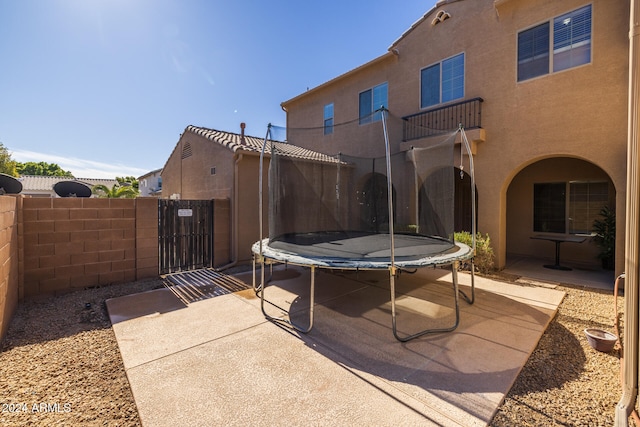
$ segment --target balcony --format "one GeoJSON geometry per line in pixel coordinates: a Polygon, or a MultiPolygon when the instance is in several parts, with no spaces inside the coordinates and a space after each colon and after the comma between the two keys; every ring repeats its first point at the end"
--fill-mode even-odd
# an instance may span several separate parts
{"type": "Polygon", "coordinates": [[[481,108],[483,99],[479,97],[472,99],[428,110],[408,116],[403,117],[403,141],[409,141],[423,138],[446,131],[455,130],[461,123],[465,130],[481,128],[481,108]]]}

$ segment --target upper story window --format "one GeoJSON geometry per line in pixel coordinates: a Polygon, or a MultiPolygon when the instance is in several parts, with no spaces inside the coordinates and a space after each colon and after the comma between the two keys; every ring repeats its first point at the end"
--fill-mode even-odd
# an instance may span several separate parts
{"type": "Polygon", "coordinates": [[[518,81],[521,81],[547,74],[552,70],[554,72],[589,63],[591,59],[591,4],[553,19],[553,27],[547,22],[523,31],[518,34],[518,81]],[[550,41],[553,36],[552,47],[550,41]],[[552,48],[553,55],[549,55],[552,48]]]}
{"type": "Polygon", "coordinates": [[[447,102],[464,97],[464,53],[462,53],[425,68],[421,72],[421,109],[438,104],[447,102]]]}
{"type": "Polygon", "coordinates": [[[365,124],[381,120],[381,112],[375,112],[382,107],[388,107],[388,83],[384,83],[362,92],[359,95],[359,124],[365,124]]]}
{"type": "Polygon", "coordinates": [[[591,61],[591,5],[589,5],[569,13],[558,17],[554,19],[553,71],[558,71],[588,63],[591,61]]]}
{"type": "Polygon", "coordinates": [[[324,129],[324,135],[328,135],[333,133],[334,115],[334,104],[332,103],[324,106],[324,123],[323,121],[324,129]]]}

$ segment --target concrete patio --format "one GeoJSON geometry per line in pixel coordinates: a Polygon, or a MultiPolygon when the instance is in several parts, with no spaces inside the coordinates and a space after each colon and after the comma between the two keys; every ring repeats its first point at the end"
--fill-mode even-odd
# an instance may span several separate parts
{"type": "MultiPolygon", "coordinates": [[[[476,277],[476,303],[470,306],[461,299],[460,325],[454,332],[428,335],[403,344],[392,336],[387,271],[332,274],[320,271],[316,277],[316,298],[314,328],[308,335],[296,333],[265,320],[260,308],[260,301],[250,289],[186,304],[167,288],[108,300],[107,306],[143,426],[284,425],[405,425],[480,426],[488,424],[556,311],[565,293],[551,288],[510,284],[476,277]]],[[[404,334],[453,322],[451,272],[439,269],[424,269],[415,274],[402,274],[398,286],[398,329],[404,334]]],[[[300,323],[307,322],[309,269],[278,267],[266,292],[267,298],[283,307],[291,307],[292,316],[300,323]]],[[[251,272],[234,276],[238,284],[251,285],[251,272]]],[[[463,291],[469,293],[470,275],[459,274],[463,291]]],[[[279,309],[265,305],[271,315],[280,315],[279,309]]]]}
{"type": "Polygon", "coordinates": [[[588,268],[584,266],[568,264],[572,269],[567,271],[545,268],[544,264],[554,263],[549,259],[519,256],[508,257],[506,265],[502,272],[520,277],[522,281],[530,280],[554,283],[560,283],[597,289],[613,290],[616,276],[614,271],[604,270],[595,265],[588,268]]]}

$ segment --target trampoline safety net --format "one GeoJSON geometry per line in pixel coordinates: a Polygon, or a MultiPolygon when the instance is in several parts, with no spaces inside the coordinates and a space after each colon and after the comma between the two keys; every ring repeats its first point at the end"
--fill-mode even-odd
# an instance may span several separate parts
{"type": "MultiPolygon", "coordinates": [[[[293,156],[285,143],[271,144],[268,183],[269,246],[281,251],[314,258],[344,258],[354,260],[389,260],[392,254],[390,230],[393,230],[395,259],[412,260],[456,250],[453,239],[456,168],[454,164],[454,147],[457,131],[430,137],[428,147],[393,152],[389,158],[391,174],[390,180],[392,191],[388,190],[387,160],[385,155],[371,158],[346,154],[308,158],[293,156]]],[[[295,138],[304,138],[304,133],[298,133],[295,138]]]]}

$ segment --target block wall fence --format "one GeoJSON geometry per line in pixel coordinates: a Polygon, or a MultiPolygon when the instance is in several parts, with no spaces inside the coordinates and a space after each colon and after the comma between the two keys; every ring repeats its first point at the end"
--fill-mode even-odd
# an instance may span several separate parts
{"type": "Polygon", "coordinates": [[[21,253],[18,242],[18,229],[20,205],[24,199],[17,197],[0,196],[0,344],[5,336],[10,321],[17,306],[19,297],[19,260],[21,257],[21,253]]]}
{"type": "MultiPolygon", "coordinates": [[[[159,276],[158,233],[158,198],[117,199],[89,198],[30,198],[22,196],[0,196],[0,343],[4,337],[19,300],[45,294],[57,294],[90,287],[130,282],[159,276]]],[[[215,200],[214,205],[214,253],[219,265],[227,264],[229,257],[229,200],[215,200]]]]}
{"type": "Polygon", "coordinates": [[[19,297],[23,298],[43,294],[61,292],[88,287],[127,282],[158,275],[158,214],[157,199],[57,198],[23,198],[22,223],[17,226],[23,254],[21,261],[19,297]]]}

